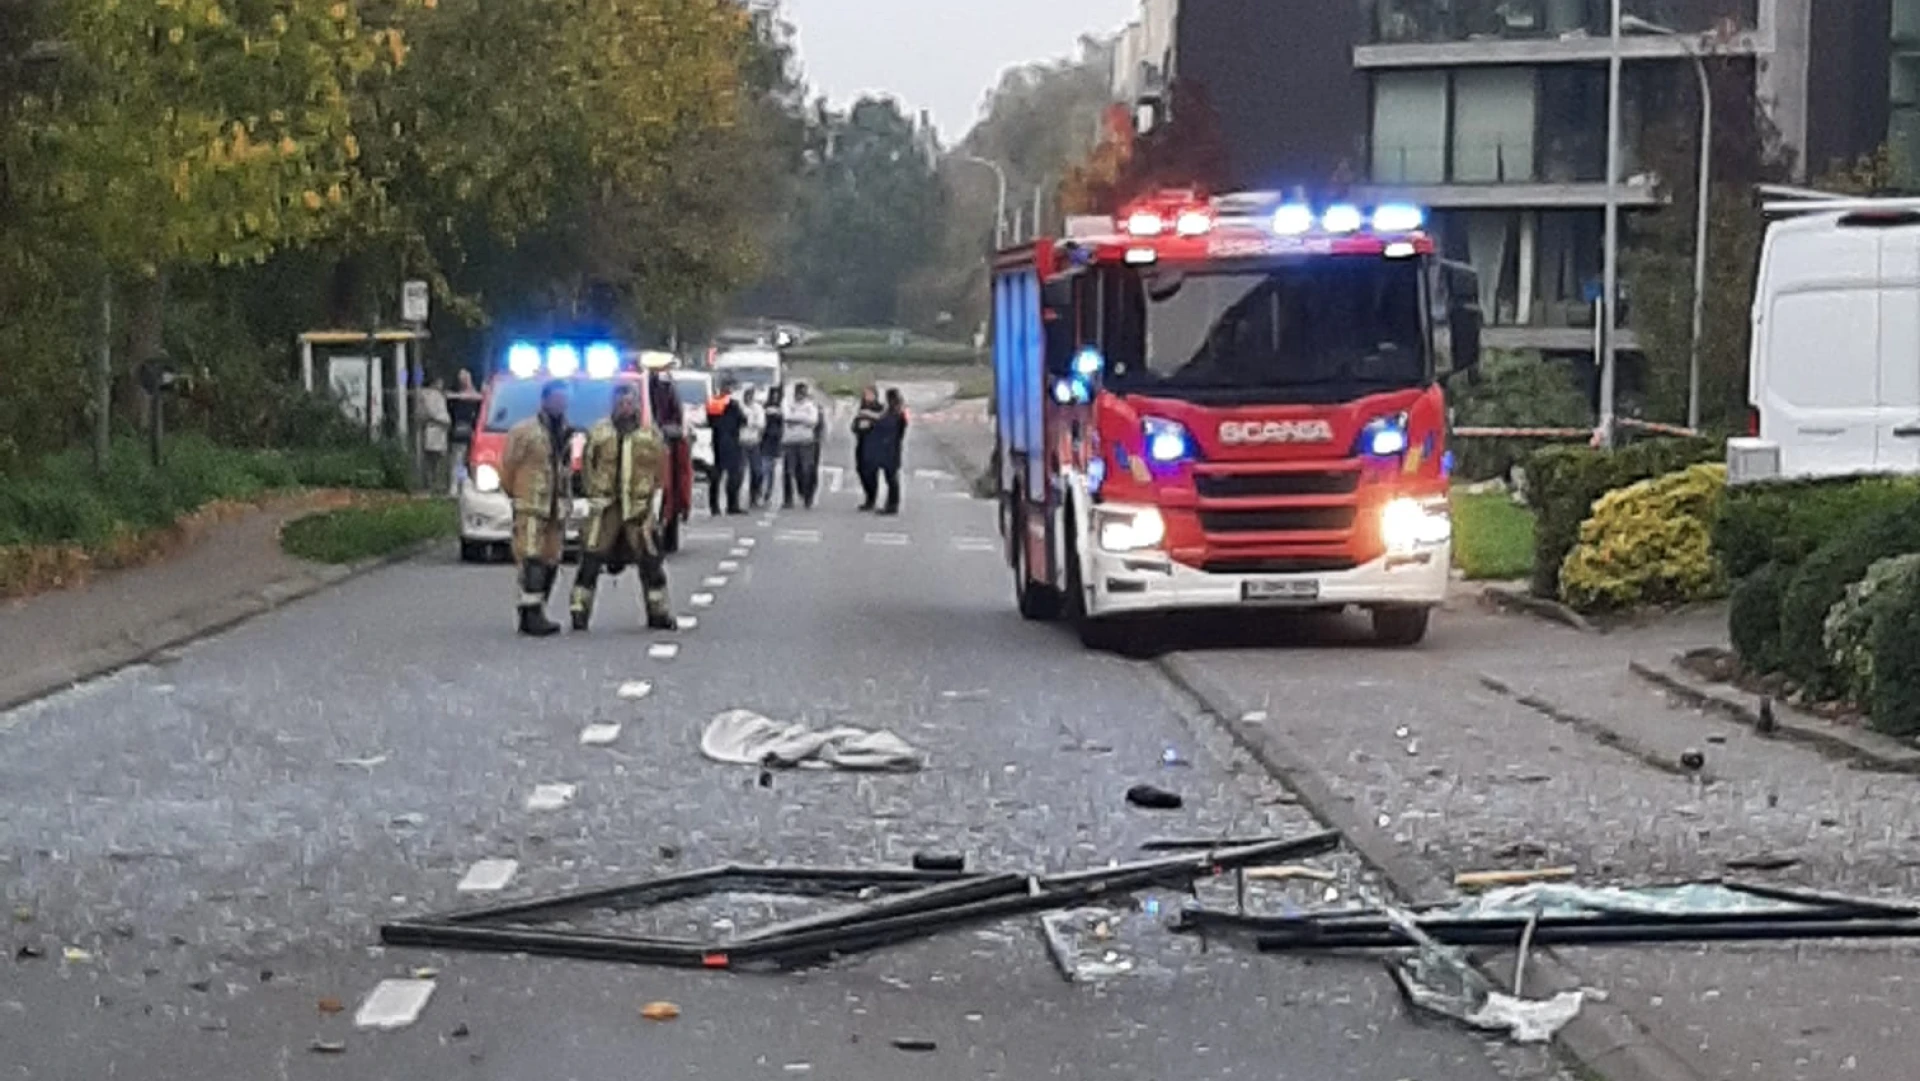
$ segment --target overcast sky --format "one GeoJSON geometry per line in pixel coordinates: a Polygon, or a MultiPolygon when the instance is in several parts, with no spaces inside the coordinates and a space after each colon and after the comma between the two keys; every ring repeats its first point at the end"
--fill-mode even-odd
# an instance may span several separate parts
{"type": "Polygon", "coordinates": [[[1114,31],[1128,23],[1138,10],[1138,0],[784,0],[783,11],[798,29],[800,55],[810,85],[837,105],[846,104],[866,92],[886,92],[913,110],[930,109],[946,144],[957,142],[974,123],[982,98],[1008,66],[1072,54],[1081,33],[1114,31]]]}

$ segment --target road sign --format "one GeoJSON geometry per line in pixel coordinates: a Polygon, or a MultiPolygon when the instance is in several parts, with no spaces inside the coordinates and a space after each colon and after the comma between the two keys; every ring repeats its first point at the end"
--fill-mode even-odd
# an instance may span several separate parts
{"type": "Polygon", "coordinates": [[[412,324],[425,324],[429,318],[429,290],[427,282],[419,280],[409,280],[403,284],[402,299],[402,321],[412,324]]]}

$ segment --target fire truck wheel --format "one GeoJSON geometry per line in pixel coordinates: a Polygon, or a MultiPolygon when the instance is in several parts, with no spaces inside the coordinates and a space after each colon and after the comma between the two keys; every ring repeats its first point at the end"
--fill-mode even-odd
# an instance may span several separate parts
{"type": "MultiPolygon", "coordinates": [[[[1029,577],[1026,544],[1027,530],[1025,513],[1016,508],[1012,513],[1012,527],[1009,531],[1017,606],[1022,617],[1030,621],[1045,622],[1057,620],[1061,614],[1063,598],[1057,590],[1032,582],[1029,577]]],[[[1016,491],[1014,498],[1017,505],[1024,497],[1016,491]]]]}
{"type": "Polygon", "coordinates": [[[1419,644],[1427,634],[1430,619],[1431,609],[1423,607],[1411,608],[1376,608],[1371,613],[1375,640],[1380,645],[1392,647],[1409,647],[1419,644]]]}

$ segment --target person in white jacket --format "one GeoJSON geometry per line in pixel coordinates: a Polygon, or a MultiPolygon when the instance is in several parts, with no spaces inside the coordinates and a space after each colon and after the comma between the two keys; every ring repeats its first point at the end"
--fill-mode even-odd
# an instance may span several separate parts
{"type": "Polygon", "coordinates": [[[822,416],[819,405],[811,397],[808,384],[794,384],[792,400],[785,407],[782,441],[782,455],[784,462],[783,489],[783,505],[788,509],[794,507],[796,494],[808,509],[813,507],[817,496],[822,416]]]}
{"type": "Polygon", "coordinates": [[[765,476],[770,468],[762,449],[767,419],[767,408],[761,401],[759,387],[747,387],[742,399],[742,406],[746,419],[742,431],[741,440],[747,463],[747,472],[750,507],[759,508],[764,502],[765,476]]]}

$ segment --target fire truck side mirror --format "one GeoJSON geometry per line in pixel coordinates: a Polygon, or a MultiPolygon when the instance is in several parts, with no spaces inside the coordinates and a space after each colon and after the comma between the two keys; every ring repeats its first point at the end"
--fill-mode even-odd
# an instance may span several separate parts
{"type": "Polygon", "coordinates": [[[1479,365],[1482,354],[1482,334],[1484,317],[1480,302],[1479,276],[1470,266],[1448,262],[1445,267],[1452,365],[1453,372],[1471,372],[1479,365]]]}

